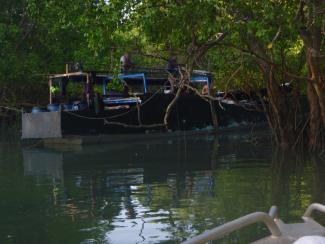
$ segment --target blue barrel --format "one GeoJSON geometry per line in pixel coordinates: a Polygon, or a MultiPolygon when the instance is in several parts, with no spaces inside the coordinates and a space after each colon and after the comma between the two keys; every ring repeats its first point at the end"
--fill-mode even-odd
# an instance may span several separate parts
{"type": "Polygon", "coordinates": [[[63,107],[64,107],[64,111],[70,111],[74,110],[74,108],[73,104],[64,104],[63,107]]]}
{"type": "Polygon", "coordinates": [[[48,104],[47,106],[47,110],[51,112],[59,111],[60,109],[60,105],[58,104],[48,104]]]}
{"type": "Polygon", "coordinates": [[[83,102],[79,103],[78,107],[79,105],[79,110],[83,110],[87,108],[88,108],[88,106],[86,102],[83,102]]]}
{"type": "Polygon", "coordinates": [[[45,110],[39,107],[33,107],[31,111],[31,113],[36,113],[45,112],[45,110]]]}
{"type": "Polygon", "coordinates": [[[83,102],[74,102],[73,105],[73,110],[77,110],[75,111],[79,110],[83,110],[87,108],[87,106],[88,108],[87,103],[83,102]]]}

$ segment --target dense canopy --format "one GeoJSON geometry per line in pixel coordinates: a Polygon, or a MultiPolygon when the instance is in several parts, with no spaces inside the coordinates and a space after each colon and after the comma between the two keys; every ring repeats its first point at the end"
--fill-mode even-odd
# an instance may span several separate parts
{"type": "Polygon", "coordinates": [[[25,104],[41,104],[46,102],[47,84],[46,74],[63,72],[65,62],[81,62],[89,69],[99,69],[113,72],[118,68],[119,58],[125,51],[131,52],[137,65],[143,67],[165,67],[167,59],[171,56],[177,56],[180,63],[187,67],[210,70],[214,75],[214,89],[226,91],[233,89],[249,90],[268,89],[268,103],[265,111],[276,142],[287,147],[295,145],[301,136],[301,131],[309,135],[308,143],[311,149],[323,148],[323,131],[325,123],[325,101],[324,97],[325,69],[325,0],[319,0],[264,0],[260,1],[242,0],[227,1],[219,0],[159,0],[155,1],[143,0],[13,0],[3,2],[0,11],[0,103],[21,106],[25,104]],[[297,106],[303,95],[308,99],[309,116],[299,116],[300,111],[297,106]],[[290,83],[294,91],[290,97],[284,96],[279,88],[283,83],[290,83]],[[298,117],[301,121],[296,123],[298,117]]]}

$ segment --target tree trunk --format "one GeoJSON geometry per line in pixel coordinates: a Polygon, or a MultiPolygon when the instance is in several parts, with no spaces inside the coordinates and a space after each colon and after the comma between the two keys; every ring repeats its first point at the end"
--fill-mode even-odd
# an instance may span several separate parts
{"type": "Polygon", "coordinates": [[[267,102],[266,111],[265,111],[276,145],[285,150],[290,148],[294,146],[297,137],[294,125],[295,125],[295,117],[293,113],[295,110],[294,104],[291,98],[287,98],[285,93],[284,95],[280,88],[281,82],[277,81],[274,72],[274,68],[271,62],[268,61],[272,59],[268,55],[261,41],[256,37],[252,35],[248,35],[247,43],[250,51],[256,55],[256,61],[263,75],[263,78],[265,82],[267,91],[267,102]]]}
{"type": "Polygon", "coordinates": [[[317,56],[315,56],[313,49],[307,46],[307,64],[309,69],[310,77],[311,82],[308,83],[308,90],[307,92],[310,110],[310,115],[309,138],[309,150],[313,152],[320,151],[323,149],[323,130],[325,127],[325,109],[324,86],[324,74],[322,74],[321,63],[317,56]]]}
{"type": "Polygon", "coordinates": [[[310,74],[310,79],[313,80],[313,86],[317,96],[320,109],[319,111],[324,127],[325,125],[325,107],[324,88],[325,76],[322,71],[321,68],[321,61],[314,49],[310,48],[312,47],[307,47],[307,63],[309,68],[310,74]]]}
{"type": "Polygon", "coordinates": [[[307,94],[309,104],[310,114],[309,131],[309,135],[308,146],[310,151],[316,151],[318,148],[319,143],[320,139],[320,133],[322,124],[321,123],[320,108],[317,94],[314,88],[313,84],[309,83],[308,85],[307,94]]]}
{"type": "Polygon", "coordinates": [[[323,150],[324,135],[323,131],[325,127],[325,100],[324,96],[325,76],[325,56],[323,44],[325,41],[324,34],[325,24],[323,15],[324,7],[324,0],[305,1],[301,0],[297,17],[300,22],[300,26],[299,33],[304,42],[307,56],[307,64],[309,72],[308,98],[310,109],[309,143],[309,147],[312,151],[323,150]]]}
{"type": "Polygon", "coordinates": [[[217,130],[219,128],[218,121],[217,117],[215,104],[214,101],[210,100],[209,101],[210,109],[212,122],[214,129],[217,130]]]}
{"type": "Polygon", "coordinates": [[[294,145],[296,136],[294,129],[294,121],[293,114],[288,111],[294,111],[291,101],[286,101],[286,97],[281,91],[279,85],[274,76],[273,69],[271,65],[262,61],[258,61],[261,68],[266,85],[267,90],[268,104],[266,114],[270,127],[271,127],[276,144],[283,149],[288,149],[294,145]]]}

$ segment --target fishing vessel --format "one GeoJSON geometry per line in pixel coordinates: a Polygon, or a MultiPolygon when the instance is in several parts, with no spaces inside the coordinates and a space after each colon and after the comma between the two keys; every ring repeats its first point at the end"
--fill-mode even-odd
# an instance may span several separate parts
{"type": "Polygon", "coordinates": [[[175,98],[176,90],[171,81],[170,77],[177,81],[179,78],[177,74],[172,74],[165,69],[135,70],[114,75],[105,72],[95,71],[72,70],[67,69],[65,73],[49,75],[49,105],[45,108],[35,107],[30,111],[22,113],[22,139],[39,138],[60,138],[71,135],[94,135],[148,133],[156,132],[197,130],[209,128],[224,127],[250,123],[257,123],[265,120],[263,113],[257,111],[255,102],[236,103],[224,98],[210,100],[205,98],[210,95],[213,78],[209,71],[194,70],[189,83],[194,89],[183,89],[171,110],[166,124],[164,121],[167,108],[175,98]],[[201,91],[206,94],[201,95],[201,91]]]}

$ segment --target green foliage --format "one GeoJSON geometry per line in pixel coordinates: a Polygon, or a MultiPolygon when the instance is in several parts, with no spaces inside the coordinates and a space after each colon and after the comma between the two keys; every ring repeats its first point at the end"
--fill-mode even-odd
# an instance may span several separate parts
{"type": "Polygon", "coordinates": [[[53,94],[58,94],[60,92],[59,87],[55,86],[51,86],[50,88],[50,92],[53,94]]]}
{"type": "Polygon", "coordinates": [[[114,78],[110,83],[109,81],[106,88],[109,92],[110,91],[122,92],[124,88],[123,84],[120,79],[116,78],[114,78]]]}
{"type": "MultiPolygon", "coordinates": [[[[116,71],[121,54],[127,50],[133,53],[135,63],[139,66],[166,66],[165,61],[136,54],[152,54],[166,59],[171,55],[177,55],[179,63],[185,63],[190,49],[205,44],[215,37],[217,33],[226,32],[227,34],[223,44],[209,48],[201,59],[196,61],[196,68],[209,70],[214,72],[216,89],[230,89],[238,87],[263,87],[262,77],[253,57],[243,53],[239,50],[246,50],[252,37],[256,38],[267,54],[277,64],[296,74],[303,75],[307,73],[302,42],[299,36],[295,15],[298,7],[298,2],[294,0],[280,1],[253,1],[187,0],[159,0],[155,1],[143,0],[68,0],[64,1],[54,0],[14,0],[3,3],[0,12],[0,82],[2,97],[9,101],[17,101],[18,95],[24,94],[18,100],[28,100],[31,86],[39,87],[37,81],[45,87],[47,82],[46,76],[34,76],[40,74],[64,72],[64,62],[81,61],[87,69],[116,71]]],[[[120,82],[112,82],[108,88],[121,89],[120,82]]],[[[47,94],[48,89],[42,89],[41,93],[47,94]]]]}
{"type": "Polygon", "coordinates": [[[69,82],[66,88],[67,96],[67,97],[72,98],[82,98],[84,91],[84,83],[74,82],[69,82]]]}

